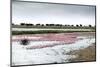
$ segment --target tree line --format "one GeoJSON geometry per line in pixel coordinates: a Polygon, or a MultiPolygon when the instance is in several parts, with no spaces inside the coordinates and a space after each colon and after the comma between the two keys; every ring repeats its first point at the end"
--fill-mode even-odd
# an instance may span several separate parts
{"type": "MultiPolygon", "coordinates": [[[[20,23],[20,26],[41,26],[39,27],[43,26],[47,26],[51,27],[49,26],[53,27],[51,26],[56,27],[56,26],[59,27],[86,27],[81,24],[73,25],[68,25],[64,24],[66,25],[60,24],[37,24],[25,23],[20,23]]],[[[94,27],[92,25],[88,25],[88,27],[94,27]]],[[[13,22],[12,25],[15,25],[13,22]]]]}

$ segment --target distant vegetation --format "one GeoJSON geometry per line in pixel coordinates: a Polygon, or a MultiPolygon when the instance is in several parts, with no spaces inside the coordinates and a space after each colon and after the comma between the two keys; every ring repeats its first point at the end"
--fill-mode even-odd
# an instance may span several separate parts
{"type": "Polygon", "coordinates": [[[62,29],[60,28],[65,29],[66,28],[71,29],[75,29],[80,28],[85,29],[90,28],[91,29],[95,29],[95,26],[90,25],[86,26],[81,25],[83,24],[75,25],[68,25],[64,24],[66,25],[58,24],[37,24],[25,23],[20,23],[20,25],[16,25],[13,23],[12,22],[12,27],[15,28],[58,28],[62,29]]]}
{"type": "Polygon", "coordinates": [[[21,28],[19,29],[24,28],[31,28],[35,29],[33,28],[37,29],[35,28],[40,29],[44,29],[42,30],[37,30],[25,31],[21,30],[23,31],[16,31],[12,30],[12,34],[14,35],[27,34],[38,34],[51,33],[64,33],[77,32],[95,32],[95,26],[90,25],[86,26],[81,25],[83,24],[75,25],[69,25],[55,24],[37,24],[33,25],[35,24],[25,23],[20,23],[20,25],[16,25],[12,23],[12,28],[21,28]],[[53,29],[55,30],[50,30],[53,29]],[[47,29],[49,30],[46,30],[47,29]],[[57,30],[58,29],[60,30],[57,30]],[[62,29],[62,30],[61,31],[61,29],[62,29]]]}
{"type": "Polygon", "coordinates": [[[79,32],[94,32],[94,30],[80,30],[76,29],[78,30],[43,30],[31,31],[12,31],[12,34],[15,35],[28,34],[39,34],[52,33],[66,33],[79,32]]]}

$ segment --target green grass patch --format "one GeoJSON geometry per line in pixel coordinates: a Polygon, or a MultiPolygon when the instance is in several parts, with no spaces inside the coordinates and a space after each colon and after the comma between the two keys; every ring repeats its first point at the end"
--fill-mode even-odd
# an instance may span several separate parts
{"type": "Polygon", "coordinates": [[[36,31],[12,31],[12,35],[17,35],[30,34],[40,34],[53,33],[66,33],[79,32],[95,32],[95,30],[85,30],[87,31],[83,30],[74,30],[76,31],[72,30],[38,30],[36,31]]]}

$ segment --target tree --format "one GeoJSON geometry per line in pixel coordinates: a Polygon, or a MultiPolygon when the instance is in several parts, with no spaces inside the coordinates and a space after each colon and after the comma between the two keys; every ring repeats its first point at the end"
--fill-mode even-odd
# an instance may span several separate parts
{"type": "Polygon", "coordinates": [[[46,26],[49,26],[49,24],[46,24],[46,26]]]}
{"type": "Polygon", "coordinates": [[[69,25],[64,25],[67,26],[69,25]]]}
{"type": "Polygon", "coordinates": [[[50,24],[50,26],[54,26],[54,24],[50,24]]]}
{"type": "Polygon", "coordinates": [[[60,26],[60,24],[56,24],[56,26],[60,26]]]}
{"type": "Polygon", "coordinates": [[[41,24],[41,26],[44,26],[44,24],[41,24]]]}
{"type": "Polygon", "coordinates": [[[69,27],[70,27],[70,25],[66,25],[69,27]]]}
{"type": "Polygon", "coordinates": [[[27,25],[24,23],[20,23],[20,25],[27,25]]]}
{"type": "Polygon", "coordinates": [[[70,25],[73,27],[75,25],[70,25]]]}
{"type": "Polygon", "coordinates": [[[36,26],[40,26],[40,24],[36,24],[36,26]]]}
{"type": "Polygon", "coordinates": [[[76,25],[76,27],[79,27],[79,25],[76,25]]]}
{"type": "Polygon", "coordinates": [[[82,24],[80,24],[80,27],[82,27],[82,24]]]}
{"type": "Polygon", "coordinates": [[[92,27],[92,25],[89,25],[89,27],[92,27]]]}

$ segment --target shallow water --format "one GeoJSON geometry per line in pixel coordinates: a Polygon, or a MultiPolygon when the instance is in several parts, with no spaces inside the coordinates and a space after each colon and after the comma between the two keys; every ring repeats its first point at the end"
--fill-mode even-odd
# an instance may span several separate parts
{"type": "Polygon", "coordinates": [[[83,36],[79,37],[80,38],[82,38],[82,40],[79,40],[74,43],[70,44],[61,44],[57,41],[41,41],[43,42],[39,41],[35,41],[30,43],[30,45],[26,46],[20,45],[20,42],[14,41],[12,43],[12,61],[13,65],[22,65],[35,64],[39,64],[54,63],[58,63],[69,62],[70,59],[75,58],[77,57],[74,55],[67,55],[68,52],[76,50],[83,49],[87,47],[92,45],[92,43],[95,43],[95,38],[91,37],[81,37],[83,36]],[[40,46],[45,44],[49,45],[47,44],[51,45],[49,44],[56,44],[54,43],[59,43],[59,45],[53,47],[49,47],[38,49],[30,49],[32,50],[25,49],[28,47],[38,45],[40,46]]]}

